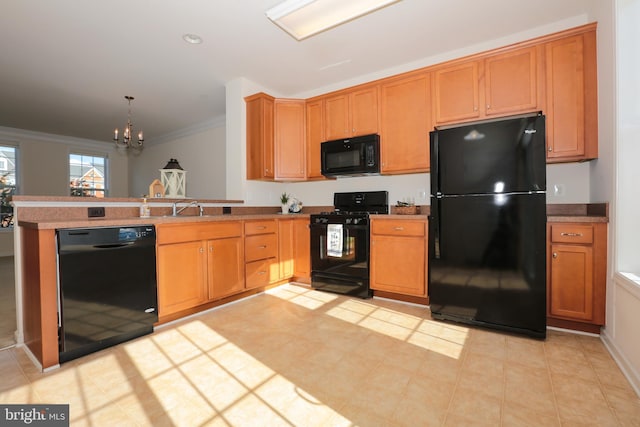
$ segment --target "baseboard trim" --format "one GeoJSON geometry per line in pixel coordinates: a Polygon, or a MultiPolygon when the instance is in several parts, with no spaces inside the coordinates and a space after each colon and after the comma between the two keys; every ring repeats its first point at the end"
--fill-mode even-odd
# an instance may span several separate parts
{"type": "Polygon", "coordinates": [[[607,333],[605,328],[601,333],[600,337],[605,346],[621,370],[623,374],[628,380],[638,396],[640,397],[640,375],[634,368],[617,346],[611,339],[607,333]]]}

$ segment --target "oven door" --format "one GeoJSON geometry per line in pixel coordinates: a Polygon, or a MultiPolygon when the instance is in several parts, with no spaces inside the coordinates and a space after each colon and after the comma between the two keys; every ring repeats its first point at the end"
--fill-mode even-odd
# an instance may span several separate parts
{"type": "Polygon", "coordinates": [[[370,297],[369,282],[369,225],[365,223],[356,225],[350,224],[342,224],[343,218],[330,218],[330,224],[311,224],[311,250],[312,288],[367,298],[370,297]]]}

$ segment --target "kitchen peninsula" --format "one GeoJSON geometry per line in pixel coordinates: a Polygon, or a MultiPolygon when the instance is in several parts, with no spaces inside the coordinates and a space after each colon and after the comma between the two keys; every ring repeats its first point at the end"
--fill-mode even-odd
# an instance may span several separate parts
{"type": "MultiPolygon", "coordinates": [[[[35,363],[45,370],[58,366],[57,275],[55,229],[118,226],[152,224],[157,228],[157,255],[159,323],[165,322],[260,292],[268,288],[290,281],[308,282],[310,273],[309,256],[309,214],[328,210],[327,206],[305,207],[303,214],[281,215],[280,206],[264,207],[245,207],[241,201],[215,200],[200,200],[205,209],[201,217],[196,207],[190,207],[179,216],[171,216],[172,199],[151,200],[151,218],[138,218],[141,199],[111,199],[17,196],[14,200],[18,222],[15,232],[21,268],[15,275],[23,302],[19,308],[19,332],[35,363]],[[105,218],[87,219],[87,208],[91,206],[105,206],[105,218]],[[219,258],[212,255],[219,252],[223,254],[219,258]]],[[[548,205],[547,261],[549,325],[598,332],[604,321],[604,308],[608,206],[604,204],[573,204],[569,205],[548,205]],[[555,282],[570,283],[570,290],[556,286],[555,282]]],[[[421,215],[396,215],[391,208],[391,215],[376,215],[373,220],[388,222],[426,220],[429,206],[422,206],[421,215]]],[[[417,292],[423,296],[393,294],[376,289],[375,295],[402,299],[427,304],[428,289],[417,292]]]]}

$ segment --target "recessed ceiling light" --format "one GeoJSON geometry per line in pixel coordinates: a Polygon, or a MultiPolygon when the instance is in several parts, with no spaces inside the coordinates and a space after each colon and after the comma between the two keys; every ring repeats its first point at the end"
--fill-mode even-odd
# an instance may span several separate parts
{"type": "Polygon", "coordinates": [[[199,36],[195,34],[192,34],[188,33],[183,35],[183,40],[188,43],[193,44],[201,44],[204,40],[199,36]]]}

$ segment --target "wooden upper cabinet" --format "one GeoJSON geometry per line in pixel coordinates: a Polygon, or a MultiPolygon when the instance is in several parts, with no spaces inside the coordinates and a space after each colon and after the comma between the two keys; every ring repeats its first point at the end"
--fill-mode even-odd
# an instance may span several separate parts
{"type": "Polygon", "coordinates": [[[430,166],[429,155],[429,131],[433,129],[431,115],[431,75],[427,73],[419,73],[398,79],[382,81],[380,92],[381,118],[380,122],[381,148],[381,173],[388,174],[427,172],[430,166]]]}
{"type": "Polygon", "coordinates": [[[264,93],[259,93],[245,98],[246,106],[246,133],[247,145],[246,149],[247,161],[247,180],[273,180],[274,174],[274,98],[264,93]]]}
{"type": "Polygon", "coordinates": [[[479,69],[480,61],[469,61],[439,68],[433,72],[433,103],[435,124],[449,123],[478,118],[480,117],[479,69]]]}
{"type": "Polygon", "coordinates": [[[378,85],[372,85],[351,90],[342,91],[324,98],[325,114],[325,140],[331,140],[363,135],[378,133],[378,85]]]}
{"type": "Polygon", "coordinates": [[[322,99],[306,101],[306,144],[307,166],[307,179],[323,178],[321,171],[321,156],[320,145],[324,140],[324,105],[322,99]]]}
{"type": "Polygon", "coordinates": [[[520,49],[488,57],[484,61],[484,71],[485,75],[484,84],[485,107],[484,112],[487,116],[534,111],[539,108],[538,99],[538,55],[539,47],[533,46],[528,48],[520,49]]]}
{"type": "Polygon", "coordinates": [[[305,180],[306,172],[305,139],[305,100],[281,99],[276,99],[274,105],[274,140],[275,162],[275,173],[274,178],[277,180],[305,180]]]}
{"type": "Polygon", "coordinates": [[[596,36],[594,31],[550,42],[545,45],[546,63],[546,110],[547,162],[561,162],[592,159],[597,157],[597,111],[596,36]]]}

